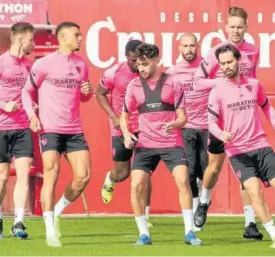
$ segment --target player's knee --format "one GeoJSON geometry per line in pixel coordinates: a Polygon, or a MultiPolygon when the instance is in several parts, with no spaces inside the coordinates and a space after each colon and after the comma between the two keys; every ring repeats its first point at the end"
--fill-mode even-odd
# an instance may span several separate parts
{"type": "Polygon", "coordinates": [[[219,162],[216,161],[209,164],[209,171],[213,174],[217,175],[221,172],[222,166],[223,164],[219,162]]]}
{"type": "Polygon", "coordinates": [[[76,184],[79,189],[80,190],[81,190],[86,187],[87,183],[88,184],[90,180],[90,174],[88,173],[84,174],[82,174],[77,176],[75,180],[76,180],[76,184]]]}
{"type": "Polygon", "coordinates": [[[29,165],[23,165],[19,167],[16,170],[17,181],[21,181],[28,182],[29,178],[29,173],[30,169],[29,165]]]}
{"type": "Polygon", "coordinates": [[[132,197],[137,198],[138,198],[142,195],[143,191],[145,188],[146,184],[141,181],[132,181],[131,186],[131,193],[132,197]]]}
{"type": "Polygon", "coordinates": [[[8,173],[6,172],[1,172],[0,170],[0,181],[1,187],[6,185],[8,181],[9,177],[8,173]]]}
{"type": "Polygon", "coordinates": [[[129,177],[130,173],[129,169],[127,168],[124,168],[120,169],[117,173],[117,181],[115,182],[121,182],[125,180],[129,177]]]}

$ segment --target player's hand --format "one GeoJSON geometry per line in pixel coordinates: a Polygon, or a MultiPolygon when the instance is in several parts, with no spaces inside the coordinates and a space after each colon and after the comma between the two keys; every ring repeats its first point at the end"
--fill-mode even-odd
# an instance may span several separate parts
{"type": "Polygon", "coordinates": [[[14,112],[18,110],[18,108],[19,110],[21,105],[17,102],[19,101],[8,101],[10,102],[6,102],[4,107],[4,111],[10,113],[10,112],[14,112]]]}
{"type": "Polygon", "coordinates": [[[173,123],[171,122],[169,123],[165,123],[163,127],[163,131],[165,135],[168,135],[171,131],[173,128],[174,130],[173,123]]]}
{"type": "Polygon", "coordinates": [[[125,148],[130,149],[134,148],[133,147],[136,143],[138,139],[137,140],[136,136],[130,133],[126,134],[128,135],[124,135],[124,142],[125,148]]]}
{"type": "Polygon", "coordinates": [[[92,93],[93,92],[92,87],[89,81],[85,82],[84,81],[81,85],[81,93],[85,95],[88,95],[92,93]]]}
{"type": "Polygon", "coordinates": [[[233,136],[232,133],[225,131],[222,132],[222,137],[221,138],[224,143],[228,143],[232,140],[233,136]]]}
{"type": "Polygon", "coordinates": [[[37,116],[33,116],[30,121],[30,128],[33,132],[37,132],[41,130],[41,124],[39,118],[37,116]]]}
{"type": "Polygon", "coordinates": [[[120,126],[120,118],[116,116],[111,118],[113,125],[117,128],[121,127],[120,126]]]}

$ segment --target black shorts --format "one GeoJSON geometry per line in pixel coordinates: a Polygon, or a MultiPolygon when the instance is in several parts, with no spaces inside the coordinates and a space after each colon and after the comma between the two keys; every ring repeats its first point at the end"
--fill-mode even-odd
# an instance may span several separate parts
{"type": "MultiPolygon", "coordinates": [[[[112,139],[112,149],[113,161],[120,162],[124,162],[128,161],[132,158],[133,154],[133,149],[129,149],[125,148],[124,141],[124,137],[122,136],[113,136],[112,139]]],[[[135,136],[138,137],[138,133],[134,133],[135,136]]]]}
{"type": "Polygon", "coordinates": [[[32,134],[30,130],[31,129],[24,129],[20,130],[8,130],[0,131],[0,163],[7,163],[11,162],[11,157],[17,158],[24,157],[28,157],[32,158],[33,156],[33,147],[32,134]]]}
{"type": "Polygon", "coordinates": [[[257,177],[261,179],[265,183],[267,183],[275,177],[275,154],[270,146],[265,148],[263,148],[243,154],[233,156],[229,158],[231,165],[236,175],[242,184],[248,179],[252,177],[257,177]]]}
{"type": "Polygon", "coordinates": [[[182,135],[184,143],[184,148],[188,164],[188,168],[190,176],[191,177],[195,179],[198,178],[202,181],[204,172],[207,167],[208,163],[207,143],[208,137],[208,132],[207,130],[197,129],[193,129],[185,128],[187,129],[182,129],[182,135]]]}
{"type": "Polygon", "coordinates": [[[180,165],[186,165],[187,167],[187,162],[186,157],[184,151],[184,149],[180,147],[175,147],[171,148],[154,149],[144,148],[137,148],[135,152],[134,158],[132,166],[132,170],[142,170],[148,173],[154,171],[157,167],[160,161],[161,160],[162,160],[171,172],[175,169],[174,168],[180,165]]]}
{"type": "Polygon", "coordinates": [[[49,133],[45,133],[40,136],[40,145],[42,153],[48,151],[52,150],[60,153],[67,153],[84,150],[89,150],[89,148],[84,135],[83,133],[75,134],[67,134],[49,133]]]}
{"type": "Polygon", "coordinates": [[[224,153],[224,143],[220,140],[216,138],[213,134],[209,133],[209,136],[208,141],[209,139],[208,146],[208,152],[212,154],[220,154],[224,153]]]}

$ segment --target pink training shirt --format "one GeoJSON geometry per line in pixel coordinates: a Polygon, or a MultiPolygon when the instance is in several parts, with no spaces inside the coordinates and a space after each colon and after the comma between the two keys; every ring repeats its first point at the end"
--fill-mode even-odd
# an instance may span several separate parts
{"type": "MultiPolygon", "coordinates": [[[[176,118],[176,114],[175,109],[182,109],[185,107],[184,98],[184,92],[182,87],[179,82],[175,80],[174,76],[169,75],[162,88],[160,95],[160,99],[154,99],[155,102],[146,104],[146,108],[154,108],[164,103],[170,104],[174,109],[174,111],[160,111],[143,113],[139,113],[139,135],[137,145],[137,147],[150,148],[167,148],[179,146],[182,146],[182,142],[179,129],[172,130],[169,135],[165,135],[163,127],[165,123],[173,122],[176,118]]],[[[145,103],[145,92],[143,88],[139,77],[133,80],[132,80],[127,89],[125,98],[124,111],[131,113],[138,111],[141,106],[145,103]]],[[[157,92],[156,86],[158,81],[156,80],[148,80],[146,81],[149,86],[149,90],[151,90],[151,98],[156,96],[157,92]]]]}
{"type": "Polygon", "coordinates": [[[231,41],[227,40],[217,45],[210,50],[208,55],[204,59],[201,63],[196,75],[196,90],[200,90],[211,89],[216,85],[215,78],[224,77],[224,75],[220,67],[217,59],[215,55],[215,50],[224,45],[231,44],[235,46],[239,50],[241,54],[241,58],[239,64],[240,74],[246,77],[251,78],[256,78],[256,71],[259,54],[259,50],[253,45],[249,43],[244,40],[242,44],[238,45],[234,45],[231,41]]]}
{"type": "MultiPolygon", "coordinates": [[[[101,77],[100,85],[111,92],[111,106],[116,115],[120,116],[123,109],[123,105],[127,87],[131,81],[138,76],[138,73],[132,72],[126,61],[121,63],[117,64],[110,68],[105,71],[102,78],[101,77]]],[[[131,115],[129,119],[129,130],[133,133],[138,131],[138,113],[136,112],[131,115]]],[[[111,136],[121,136],[122,134],[121,130],[115,127],[111,119],[109,119],[111,131],[111,136]]]]}
{"type": "Polygon", "coordinates": [[[87,96],[83,95],[80,90],[82,83],[88,81],[88,69],[87,65],[82,58],[74,54],[66,55],[60,54],[58,50],[42,58],[38,59],[34,64],[22,93],[23,104],[30,119],[35,115],[31,104],[35,91],[38,90],[39,108],[39,116],[42,126],[43,133],[50,133],[71,134],[82,133],[82,125],[80,119],[80,102],[87,102],[91,97],[91,95],[87,96]]]}
{"type": "Polygon", "coordinates": [[[207,117],[207,113],[208,99],[210,91],[208,90],[204,90],[196,91],[194,87],[194,81],[196,72],[202,60],[202,58],[197,55],[196,59],[191,62],[189,62],[184,59],[173,67],[167,70],[167,73],[170,74],[177,75],[180,84],[183,86],[185,98],[185,105],[187,117],[188,121],[184,127],[184,128],[199,129],[208,129],[207,117]]]}
{"type": "Polygon", "coordinates": [[[21,94],[27,78],[31,68],[32,62],[25,57],[19,58],[14,56],[8,51],[0,56],[0,130],[4,130],[23,129],[29,128],[29,121],[26,113],[22,105],[21,94]],[[21,108],[14,112],[9,113],[4,111],[5,102],[9,102],[11,101],[18,101],[19,105],[21,105],[21,108]]]}
{"type": "Polygon", "coordinates": [[[217,80],[217,85],[211,92],[209,98],[208,119],[209,117],[209,131],[220,140],[223,131],[231,132],[233,135],[232,141],[225,143],[225,151],[229,157],[253,151],[265,147],[270,147],[263,129],[258,106],[259,105],[275,129],[275,113],[262,87],[257,79],[248,79],[242,77],[239,85],[232,81],[226,78],[217,80]]]}

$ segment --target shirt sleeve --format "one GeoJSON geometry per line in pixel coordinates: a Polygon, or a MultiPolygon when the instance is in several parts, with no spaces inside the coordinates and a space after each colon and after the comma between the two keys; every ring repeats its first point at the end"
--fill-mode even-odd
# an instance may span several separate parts
{"type": "Polygon", "coordinates": [[[135,87],[133,81],[131,81],[127,88],[126,93],[124,100],[124,102],[123,111],[127,113],[131,113],[138,109],[138,104],[135,97],[135,87]]]}
{"type": "Polygon", "coordinates": [[[272,125],[274,129],[275,127],[275,113],[274,109],[271,105],[267,96],[266,95],[264,90],[262,86],[260,85],[259,84],[258,95],[258,103],[259,105],[262,109],[266,117],[270,122],[272,125]]]}
{"type": "Polygon", "coordinates": [[[215,87],[211,92],[209,96],[208,107],[208,122],[209,132],[211,133],[217,138],[221,140],[221,136],[223,131],[220,128],[218,124],[220,119],[221,119],[220,115],[221,115],[220,107],[220,103],[217,98],[217,93],[215,87]]]}
{"type": "Polygon", "coordinates": [[[114,86],[114,80],[117,68],[117,66],[113,66],[115,67],[112,67],[106,70],[103,74],[102,78],[100,80],[100,85],[104,88],[110,91],[113,90],[114,86]]]}
{"type": "Polygon", "coordinates": [[[40,62],[40,60],[37,60],[32,67],[28,77],[25,85],[22,91],[22,103],[25,110],[30,120],[34,115],[35,117],[35,113],[33,109],[33,104],[35,97],[35,93],[41,85],[46,76],[46,72],[43,68],[40,62]]]}
{"type": "Polygon", "coordinates": [[[252,75],[253,78],[256,78],[256,73],[257,67],[259,56],[259,51],[258,49],[255,57],[255,61],[253,70],[252,75]]]}
{"type": "Polygon", "coordinates": [[[174,88],[174,105],[176,109],[184,109],[185,107],[185,102],[184,91],[184,87],[181,85],[180,80],[175,77],[173,82],[174,88]]]}
{"type": "MultiPolygon", "coordinates": [[[[83,68],[82,81],[85,82],[89,81],[89,77],[88,66],[84,61],[83,68]]],[[[92,95],[93,94],[85,95],[81,93],[81,102],[86,102],[90,100],[92,95]]]]}
{"type": "Polygon", "coordinates": [[[218,70],[219,66],[218,60],[217,59],[215,55],[215,52],[216,48],[212,48],[209,53],[202,61],[199,66],[195,76],[195,89],[198,90],[202,90],[209,89],[213,88],[216,84],[214,79],[209,79],[209,78],[212,74],[218,70]]]}
{"type": "MultiPolygon", "coordinates": [[[[3,63],[1,58],[0,63],[0,78],[2,75],[2,71],[3,73],[2,68],[3,63]]],[[[4,109],[5,105],[5,102],[4,101],[0,101],[0,109],[4,109]]]]}

